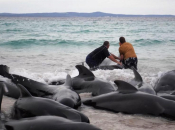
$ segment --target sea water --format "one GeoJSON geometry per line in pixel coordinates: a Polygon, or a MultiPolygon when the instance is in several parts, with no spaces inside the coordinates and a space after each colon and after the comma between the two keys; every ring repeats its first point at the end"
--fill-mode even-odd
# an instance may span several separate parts
{"type": "MultiPolygon", "coordinates": [[[[127,42],[129,42],[133,44],[135,51],[138,57],[138,72],[142,75],[143,81],[149,84],[153,87],[155,84],[157,79],[165,72],[175,69],[175,17],[115,17],[117,18],[109,17],[87,18],[65,18],[19,17],[0,17],[0,63],[10,67],[10,73],[21,75],[43,83],[48,83],[61,78],[65,78],[68,73],[73,77],[78,75],[78,72],[75,66],[84,62],[87,55],[96,48],[102,45],[104,41],[110,41],[110,46],[109,51],[117,56],[119,55],[118,49],[119,47],[119,37],[124,36],[127,42]]],[[[174,129],[175,126],[175,122],[158,117],[154,117],[145,115],[130,115],[119,113],[115,113],[107,111],[94,109],[94,108],[83,105],[78,109],[88,116],[92,124],[105,130],[119,130],[128,129],[132,130],[165,129],[174,129]]],[[[117,79],[128,81],[135,77],[132,71],[128,69],[123,69],[121,70],[97,70],[93,72],[96,77],[112,82],[117,79]]],[[[8,114],[15,100],[4,96],[2,106],[3,111],[8,114]]],[[[88,93],[79,94],[83,100],[92,96],[88,93]]],[[[0,81],[5,79],[0,75],[0,81]]]]}

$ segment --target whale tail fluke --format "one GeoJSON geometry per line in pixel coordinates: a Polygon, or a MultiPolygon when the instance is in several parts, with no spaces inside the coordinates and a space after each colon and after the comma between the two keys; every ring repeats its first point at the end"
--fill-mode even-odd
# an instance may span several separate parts
{"type": "Polygon", "coordinates": [[[134,79],[131,80],[130,83],[131,84],[134,86],[137,86],[139,88],[142,86],[143,82],[143,80],[141,76],[138,72],[134,67],[131,67],[132,71],[133,70],[135,78],[134,76],[134,79]]]}

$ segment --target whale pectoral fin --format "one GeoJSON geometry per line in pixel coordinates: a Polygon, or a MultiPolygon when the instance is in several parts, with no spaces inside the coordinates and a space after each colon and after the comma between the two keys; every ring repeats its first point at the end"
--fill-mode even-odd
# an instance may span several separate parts
{"type": "Polygon", "coordinates": [[[72,80],[70,75],[68,73],[66,79],[66,80],[64,84],[66,86],[72,87],[72,80]]]}
{"type": "Polygon", "coordinates": [[[2,90],[2,96],[4,91],[5,92],[8,93],[9,91],[6,85],[3,81],[0,81],[0,87],[2,90]]]}
{"type": "MultiPolygon", "coordinates": [[[[2,103],[2,98],[3,98],[4,92],[6,92],[7,93],[9,91],[6,85],[3,81],[0,81],[0,114],[1,114],[1,103],[2,103]]],[[[0,118],[1,119],[1,117],[0,118]]],[[[1,115],[0,115],[1,116],[1,115]]]]}
{"type": "Polygon", "coordinates": [[[117,86],[118,87],[117,91],[119,91],[121,93],[133,93],[138,91],[137,88],[132,85],[131,84],[121,80],[115,80],[114,82],[117,86]]]}
{"type": "Polygon", "coordinates": [[[131,84],[134,86],[138,86],[139,89],[142,85],[143,84],[143,80],[141,76],[138,72],[134,67],[131,67],[131,68],[133,71],[135,76],[134,79],[131,80],[130,83],[131,84]]]}
{"type": "MultiPolygon", "coordinates": [[[[1,114],[1,103],[2,103],[3,94],[4,94],[4,82],[1,81],[0,83],[0,114],[1,114]]],[[[1,119],[1,117],[0,118],[1,119]]],[[[1,115],[0,115],[1,116],[1,115]]]]}
{"type": "Polygon", "coordinates": [[[32,96],[26,88],[20,84],[17,84],[18,89],[19,87],[20,93],[20,98],[25,97],[32,97],[32,96]]]}
{"type": "Polygon", "coordinates": [[[79,74],[77,77],[84,78],[92,77],[92,79],[93,81],[95,77],[93,73],[88,69],[84,66],[80,65],[76,65],[77,70],[78,68],[79,74]]]}

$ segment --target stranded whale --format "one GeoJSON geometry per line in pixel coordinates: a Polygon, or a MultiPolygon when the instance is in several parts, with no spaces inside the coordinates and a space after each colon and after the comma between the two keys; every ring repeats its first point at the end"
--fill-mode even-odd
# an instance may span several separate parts
{"type": "Polygon", "coordinates": [[[14,106],[11,113],[11,117],[14,119],[19,119],[28,117],[32,117],[46,115],[50,115],[63,117],[69,119],[73,121],[80,122],[85,122],[89,123],[89,121],[88,117],[74,109],[73,109],[53,100],[45,98],[37,97],[32,96],[27,90],[26,88],[19,84],[18,86],[20,90],[20,96],[18,100],[14,103],[14,106]]]}
{"type": "Polygon", "coordinates": [[[93,97],[94,96],[97,96],[103,94],[111,92],[116,91],[116,87],[111,83],[109,81],[105,81],[101,79],[95,77],[93,73],[85,67],[81,65],[76,65],[76,67],[78,70],[79,71],[79,75],[75,77],[72,79],[73,83],[73,85],[72,86],[75,91],[79,93],[86,92],[92,92],[93,97]]]}
{"type": "Polygon", "coordinates": [[[165,73],[159,78],[155,84],[154,88],[157,93],[165,93],[175,95],[175,70],[171,70],[173,71],[169,71],[165,73]]]}
{"type": "Polygon", "coordinates": [[[120,65],[117,64],[116,66],[116,62],[114,65],[114,61],[113,63],[109,58],[106,58],[99,66],[92,69],[91,68],[92,71],[95,70],[99,69],[104,70],[110,70],[119,69],[123,69],[124,67],[120,65]]]}
{"type": "MultiPolygon", "coordinates": [[[[1,111],[0,114],[0,129],[11,130],[28,130],[26,129],[35,130],[49,130],[47,129],[56,130],[73,130],[71,129],[80,130],[102,130],[94,126],[84,122],[76,122],[66,119],[62,117],[54,116],[48,116],[50,115],[44,116],[45,115],[41,116],[27,118],[23,118],[19,120],[14,120],[8,119],[6,122],[2,121],[1,116],[1,111]]],[[[0,107],[1,105],[3,93],[3,92],[8,88],[4,89],[6,87],[4,83],[2,82],[0,82],[1,86],[0,87],[0,107]]],[[[23,97],[29,95],[25,92],[22,92],[23,97]]],[[[38,111],[42,110],[37,107],[35,108],[40,110],[38,110],[38,111]]],[[[41,105],[40,107],[42,107],[41,105]]],[[[51,104],[52,106],[52,103],[51,104]]]]}
{"type": "Polygon", "coordinates": [[[66,80],[66,81],[63,85],[57,86],[49,85],[35,81],[31,79],[21,76],[13,74],[9,74],[9,69],[7,66],[3,65],[1,65],[0,68],[0,73],[1,75],[10,79],[16,84],[20,84],[24,86],[33,96],[49,98],[61,103],[68,106],[73,108],[77,108],[81,105],[81,101],[80,97],[77,93],[73,91],[71,85],[72,87],[72,80],[70,76],[68,74],[66,80]]]}
{"type": "Polygon", "coordinates": [[[86,105],[92,106],[96,108],[104,109],[116,112],[120,112],[132,114],[148,114],[156,116],[161,116],[170,118],[175,119],[175,110],[174,112],[175,106],[175,102],[170,100],[165,99],[161,97],[154,95],[138,91],[135,87],[130,84],[126,82],[124,83],[127,84],[127,87],[119,86],[121,85],[123,81],[117,80],[115,82],[118,86],[118,92],[113,92],[105,94],[85,100],[83,103],[86,105]]]}
{"type": "Polygon", "coordinates": [[[3,83],[7,86],[8,90],[7,92],[4,92],[4,95],[7,96],[17,99],[19,96],[20,95],[19,90],[16,84],[10,81],[12,80],[9,79],[1,76],[0,79],[0,81],[5,82],[3,83]]]}
{"type": "Polygon", "coordinates": [[[165,73],[159,78],[155,84],[154,88],[157,93],[157,95],[161,96],[162,97],[170,100],[174,100],[175,102],[175,70],[171,70],[173,71],[169,71],[165,73]]]}
{"type": "MultiPolygon", "coordinates": [[[[78,92],[78,93],[85,92],[92,92],[93,97],[94,96],[97,96],[102,94],[116,91],[116,85],[114,85],[107,81],[105,81],[95,77],[93,73],[85,67],[81,65],[77,65],[76,68],[78,69],[79,73],[79,75],[73,78],[72,77],[73,84],[72,86],[74,90],[78,92]]],[[[149,85],[143,82],[141,75],[133,68],[132,69],[135,77],[131,80],[128,83],[136,87],[139,91],[146,92],[152,94],[156,94],[153,88],[149,85]]],[[[57,82],[53,82],[57,84],[62,83],[65,81],[61,80],[57,82]]],[[[124,83],[123,81],[122,83],[124,83]]]]}
{"type": "Polygon", "coordinates": [[[86,123],[78,122],[74,122],[70,120],[61,117],[51,116],[39,116],[37,117],[25,118],[20,120],[16,120],[10,121],[4,124],[6,129],[9,130],[29,130],[27,129],[34,130],[102,130],[92,125],[86,123]]]}
{"type": "MultiPolygon", "coordinates": [[[[78,93],[91,92],[92,94],[92,96],[96,96],[107,93],[111,92],[116,91],[116,87],[111,82],[100,79],[95,77],[93,73],[88,69],[85,66],[81,65],[76,65],[77,70],[78,68],[79,74],[79,75],[75,77],[72,78],[72,88],[78,93]]],[[[60,80],[55,82],[53,83],[55,84],[64,83],[64,80],[60,80]]]]}

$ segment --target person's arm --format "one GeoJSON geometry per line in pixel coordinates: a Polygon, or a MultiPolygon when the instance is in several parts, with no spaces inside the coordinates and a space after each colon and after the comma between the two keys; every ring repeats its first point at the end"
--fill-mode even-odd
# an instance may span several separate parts
{"type": "Polygon", "coordinates": [[[114,58],[120,60],[120,58],[111,53],[110,53],[114,58]]]}
{"type": "Polygon", "coordinates": [[[122,61],[124,57],[122,53],[120,56],[120,61],[122,61]]]}
{"type": "Polygon", "coordinates": [[[107,57],[114,62],[115,62],[120,65],[122,65],[122,63],[116,60],[113,56],[114,55],[111,55],[107,57]]]}

